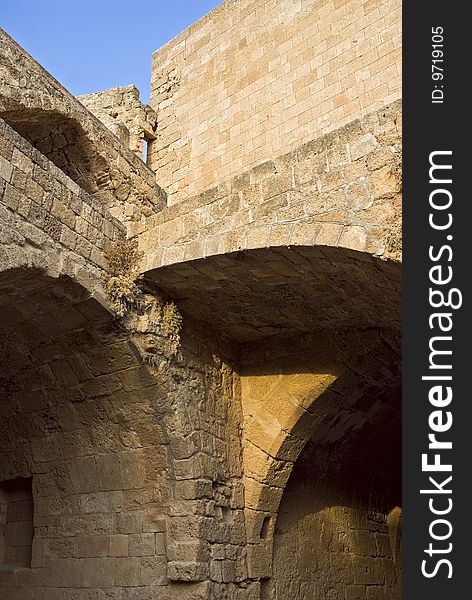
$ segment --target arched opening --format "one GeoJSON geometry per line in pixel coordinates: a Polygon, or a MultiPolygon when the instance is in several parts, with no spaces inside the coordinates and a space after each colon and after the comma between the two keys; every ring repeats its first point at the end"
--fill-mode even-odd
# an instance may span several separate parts
{"type": "MultiPolygon", "coordinates": [[[[292,600],[343,599],[359,590],[361,600],[373,600],[386,589],[374,578],[347,590],[341,584],[337,587],[318,570],[297,573],[296,564],[284,579],[284,570],[298,558],[304,547],[311,544],[321,554],[327,551],[322,540],[304,538],[296,516],[295,546],[288,550],[278,533],[284,525],[282,513],[290,512],[283,494],[295,498],[303,491],[294,482],[304,480],[291,475],[305,448],[308,457],[311,443],[320,446],[316,456],[319,464],[307,469],[317,488],[319,475],[326,486],[321,502],[384,514],[390,530],[400,532],[397,505],[391,505],[391,497],[400,495],[398,480],[384,493],[380,482],[365,479],[374,468],[364,469],[364,462],[352,462],[360,451],[365,459],[380,452],[373,442],[379,435],[381,449],[385,427],[391,428],[392,466],[384,465],[383,470],[390,478],[400,460],[399,435],[400,338],[401,268],[399,264],[342,248],[301,246],[288,248],[262,248],[190,261],[149,271],[144,278],[178,300],[180,309],[204,322],[210,323],[241,344],[239,357],[242,430],[241,434],[246,540],[246,562],[249,579],[260,582],[263,600],[292,600]],[[359,473],[353,500],[350,488],[336,492],[350,471],[359,473]],[[321,471],[331,450],[346,465],[339,473],[335,457],[332,470],[321,471]],[[369,502],[369,495],[375,494],[375,501],[369,502]],[[316,593],[311,586],[314,580],[317,584],[316,593]]],[[[374,552],[371,556],[376,566],[381,562],[384,569],[381,578],[394,563],[392,556],[379,556],[374,552]]],[[[394,600],[399,578],[394,575],[388,589],[394,600]]],[[[348,572],[352,575],[355,552],[348,552],[348,572]]],[[[308,516],[321,512],[315,505],[306,509],[308,516]]],[[[355,569],[363,569],[360,560],[355,569]]]]}
{"type": "Polygon", "coordinates": [[[273,541],[273,579],[266,584],[266,598],[277,600],[320,600],[344,598],[371,600],[385,598],[397,600],[401,597],[401,394],[398,382],[393,381],[383,388],[373,387],[348,411],[329,412],[318,425],[296,461],[284,491],[278,512],[273,541]]]}

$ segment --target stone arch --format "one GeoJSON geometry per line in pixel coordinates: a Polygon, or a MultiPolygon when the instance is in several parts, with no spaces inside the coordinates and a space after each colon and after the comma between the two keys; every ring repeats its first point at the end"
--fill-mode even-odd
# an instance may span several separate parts
{"type": "MultiPolygon", "coordinates": [[[[246,522],[248,541],[248,565],[250,574],[256,578],[267,578],[272,576],[272,554],[273,534],[282,497],[297,460],[310,439],[335,441],[351,430],[356,430],[365,422],[384,410],[392,411],[377,401],[375,394],[388,394],[390,389],[398,390],[400,378],[400,345],[398,331],[377,329],[350,330],[334,329],[307,336],[301,345],[298,340],[273,340],[265,354],[258,356],[252,353],[241,373],[244,421],[243,440],[246,522]],[[267,360],[270,355],[274,356],[273,365],[267,360]]],[[[400,409],[397,403],[395,417],[399,419],[400,409]]]]}
{"type": "Polygon", "coordinates": [[[297,458],[283,493],[277,514],[273,542],[273,575],[264,586],[267,599],[310,597],[314,600],[330,597],[400,598],[401,562],[398,521],[401,514],[401,440],[400,380],[387,386],[367,389],[348,419],[345,410],[327,417],[325,421],[326,427],[317,427],[297,458]]]}
{"type": "MultiPolygon", "coordinates": [[[[148,341],[138,325],[139,318],[124,330],[117,327],[108,308],[72,277],[62,274],[62,264],[52,265],[49,275],[39,268],[40,262],[22,252],[8,255],[10,268],[0,274],[0,328],[8,353],[2,353],[10,371],[0,374],[0,389],[6,401],[0,405],[3,441],[0,445],[0,503],[3,481],[31,478],[36,515],[31,559],[35,581],[19,565],[3,570],[0,585],[12,595],[27,588],[79,589],[78,598],[102,589],[142,587],[146,595],[157,586],[159,595],[169,585],[169,594],[178,593],[180,580],[195,594],[205,592],[210,574],[210,546],[217,529],[229,535],[228,513],[235,513],[231,535],[240,541],[244,535],[243,505],[233,506],[233,490],[226,462],[219,459],[227,452],[225,439],[219,440],[218,456],[212,457],[212,442],[205,438],[199,418],[217,418],[218,432],[226,427],[226,401],[232,401],[233,375],[229,360],[222,360],[203,343],[191,322],[183,331],[182,356],[171,358],[159,347],[156,362],[149,366],[141,361],[148,341]],[[34,384],[36,365],[48,374],[45,383],[34,384]],[[215,504],[216,516],[203,516],[206,504],[215,504]],[[25,390],[20,385],[25,369],[31,371],[25,390]],[[43,405],[35,405],[38,394],[43,405]],[[12,437],[22,443],[17,448],[12,437]],[[47,436],[40,433],[47,426],[47,436]]],[[[242,565],[243,547],[236,548],[242,565]]]]}
{"type": "Polygon", "coordinates": [[[14,267],[0,273],[1,352],[0,373],[1,402],[0,481],[32,480],[32,489],[34,536],[32,541],[30,570],[10,560],[2,571],[2,591],[13,598],[20,588],[34,593],[47,588],[47,594],[81,588],[84,594],[97,590],[135,586],[159,586],[166,583],[165,537],[167,510],[167,442],[159,414],[160,387],[144,365],[127,332],[117,328],[107,308],[90,295],[89,291],[71,278],[63,275],[52,277],[40,269],[14,267]]]}
{"type": "Polygon", "coordinates": [[[400,284],[400,264],[349,249],[323,245],[319,247],[308,246],[259,248],[166,266],[146,273],[145,281],[155,285],[175,298],[183,312],[213,326],[239,344],[239,368],[242,412],[241,421],[245,518],[248,576],[254,581],[272,577],[273,534],[280,501],[294,464],[313,433],[330,427],[328,416],[340,418],[347,430],[368,416],[376,405],[372,390],[389,388],[398,380],[399,366],[400,284]],[[366,404],[362,408],[352,409],[357,402],[366,404]]]}
{"type": "Polygon", "coordinates": [[[397,261],[384,260],[352,249],[324,246],[272,246],[207,257],[153,269],[144,273],[142,278],[163,290],[176,300],[183,311],[204,322],[211,323],[226,336],[242,343],[268,337],[347,327],[379,327],[400,328],[401,266],[397,261]]]}

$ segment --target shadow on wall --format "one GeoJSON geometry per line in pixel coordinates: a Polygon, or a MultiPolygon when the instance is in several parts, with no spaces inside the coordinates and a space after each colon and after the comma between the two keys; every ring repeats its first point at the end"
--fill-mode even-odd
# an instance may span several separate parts
{"type": "Polygon", "coordinates": [[[247,516],[251,574],[262,578],[263,600],[337,600],[351,598],[397,600],[398,580],[389,543],[390,524],[386,520],[392,509],[401,504],[400,468],[401,374],[400,334],[394,330],[350,327],[329,329],[296,338],[268,339],[264,344],[250,343],[244,347],[243,358],[246,366],[242,375],[242,399],[245,417],[244,448],[247,516]],[[385,596],[383,585],[387,581],[389,595],[385,596]]]}
{"type": "MultiPolygon", "coordinates": [[[[274,537],[274,582],[267,598],[290,600],[304,598],[315,600],[350,597],[399,599],[401,594],[401,436],[400,387],[380,392],[383,410],[357,428],[353,427],[334,443],[320,437],[316,431],[302,452],[293,469],[281,502],[274,537]]],[[[369,403],[373,400],[366,398],[364,402],[369,403]]]]}
{"type": "Polygon", "coordinates": [[[7,111],[0,113],[1,117],[16,131],[88,193],[95,194],[106,181],[107,164],[99,157],[77,121],[55,111],[46,111],[35,109],[23,109],[16,111],[7,111]]]}
{"type": "Polygon", "coordinates": [[[0,598],[42,597],[44,585],[46,597],[60,596],[63,588],[88,588],[84,595],[100,595],[100,590],[148,584],[151,579],[159,585],[166,582],[165,534],[167,467],[166,440],[161,418],[154,407],[161,390],[142,363],[140,355],[126,332],[117,327],[108,311],[93,298],[86,289],[68,277],[51,278],[37,269],[12,268],[0,274],[0,598]],[[144,557],[128,557],[132,542],[147,550],[144,557]],[[120,567],[114,570],[115,558],[120,567]]]}

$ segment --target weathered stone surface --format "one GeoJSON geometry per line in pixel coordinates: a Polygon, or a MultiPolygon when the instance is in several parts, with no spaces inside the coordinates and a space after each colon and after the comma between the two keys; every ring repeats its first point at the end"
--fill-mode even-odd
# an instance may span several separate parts
{"type": "Polygon", "coordinates": [[[399,9],[397,0],[383,2],[228,1],[154,55],[153,102],[158,114],[142,104],[133,85],[75,99],[1,31],[0,41],[0,600],[300,600],[400,598],[401,572],[401,503],[399,494],[401,269],[401,116],[399,99],[399,9]],[[143,139],[149,142],[151,172],[141,160],[143,139]],[[172,198],[169,206],[154,178],[166,182],[172,198]]]}
{"type": "Polygon", "coordinates": [[[305,144],[272,163],[273,169],[261,165],[210,190],[168,208],[138,225],[131,227],[131,235],[136,236],[143,255],[142,270],[147,271],[168,265],[232,252],[268,247],[313,245],[343,247],[398,261],[401,256],[401,239],[398,232],[401,219],[401,132],[399,124],[401,106],[398,102],[382,109],[383,126],[376,124],[379,112],[358,120],[356,128],[350,124],[317,140],[305,144]],[[352,154],[346,150],[345,161],[335,162],[329,158],[339,145],[341,139],[345,148],[352,146],[357,150],[352,154]],[[388,123],[396,134],[386,139],[384,130],[388,123]]]}
{"type": "Polygon", "coordinates": [[[124,221],[136,219],[160,210],[166,203],[165,193],[155,184],[155,176],[135,154],[125,146],[91,113],[44,70],[4,32],[0,30],[0,43],[2,54],[0,65],[1,80],[0,87],[0,116],[38,149],[39,168],[47,168],[47,157],[66,172],[76,182],[88,192],[94,195],[99,203],[109,208],[115,216],[124,221]],[[24,73],[28,73],[28,86],[24,82],[24,73]]]}
{"type": "MultiPolygon", "coordinates": [[[[401,97],[401,8],[399,0],[376,1],[360,3],[355,0],[335,1],[291,0],[265,1],[263,5],[250,0],[223,4],[153,54],[151,105],[160,117],[157,138],[150,146],[150,164],[156,173],[157,181],[168,191],[170,204],[183,201],[264,163],[259,172],[262,176],[275,168],[272,160],[324,134],[337,130],[366,114],[379,110],[401,97]]],[[[378,141],[365,134],[350,145],[341,140],[329,152],[329,167],[341,167],[362,158],[377,147],[378,141]]]]}
{"type": "Polygon", "coordinates": [[[156,138],[157,116],[151,107],[142,103],[139,99],[139,90],[133,85],[123,87],[119,87],[97,93],[79,96],[78,99],[119,138],[126,145],[141,158],[144,150],[143,144],[156,138]]]}

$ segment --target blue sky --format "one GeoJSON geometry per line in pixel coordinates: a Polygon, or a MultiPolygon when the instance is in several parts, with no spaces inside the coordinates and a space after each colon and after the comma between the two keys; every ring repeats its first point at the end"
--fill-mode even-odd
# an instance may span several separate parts
{"type": "Polygon", "coordinates": [[[98,91],[120,85],[136,84],[141,92],[141,100],[149,102],[149,93],[152,52],[164,44],[223,1],[220,0],[0,0],[0,26],[6,31],[68,89],[76,95],[98,91]]]}

